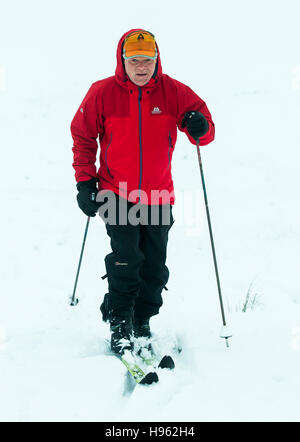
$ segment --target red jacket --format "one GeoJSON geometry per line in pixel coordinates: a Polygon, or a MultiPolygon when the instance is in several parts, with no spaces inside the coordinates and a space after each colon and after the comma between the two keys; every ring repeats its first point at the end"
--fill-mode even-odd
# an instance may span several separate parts
{"type": "Polygon", "coordinates": [[[97,82],[92,85],[76,113],[71,125],[71,130],[74,143],[73,147],[74,159],[73,165],[77,182],[88,180],[92,177],[99,177],[99,189],[109,189],[135,203],[139,201],[143,204],[174,204],[174,192],[171,171],[171,161],[177,137],[177,128],[186,133],[191,143],[196,144],[181,124],[185,112],[193,110],[200,111],[208,120],[209,130],[200,140],[200,145],[206,145],[214,139],[215,130],[211,115],[204,101],[187,86],[163,73],[158,49],[158,56],[155,76],[143,87],[137,86],[130,81],[125,72],[122,61],[121,49],[124,38],[131,30],[122,36],[117,47],[117,64],[115,75],[97,82]],[[100,147],[100,169],[96,171],[97,140],[99,136],[100,147]],[[159,200],[153,198],[160,190],[161,196],[159,200]],[[167,194],[171,195],[170,201],[167,194]]]}

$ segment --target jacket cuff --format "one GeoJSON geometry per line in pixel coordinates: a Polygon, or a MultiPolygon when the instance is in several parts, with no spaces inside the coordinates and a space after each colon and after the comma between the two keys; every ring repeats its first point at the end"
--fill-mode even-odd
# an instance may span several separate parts
{"type": "Polygon", "coordinates": [[[76,186],[78,191],[83,188],[89,188],[93,189],[97,188],[97,183],[99,180],[98,178],[94,177],[93,177],[86,180],[82,180],[78,182],[77,182],[76,186]]]}

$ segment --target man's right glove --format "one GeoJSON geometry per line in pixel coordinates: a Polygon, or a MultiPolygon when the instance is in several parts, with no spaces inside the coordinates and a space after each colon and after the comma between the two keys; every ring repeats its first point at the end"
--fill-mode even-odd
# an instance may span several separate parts
{"type": "Polygon", "coordinates": [[[96,178],[92,178],[91,180],[78,182],[76,186],[78,190],[77,199],[78,204],[80,208],[87,216],[94,217],[96,214],[101,204],[101,203],[96,202],[96,198],[98,191],[96,184],[98,180],[96,178]]]}

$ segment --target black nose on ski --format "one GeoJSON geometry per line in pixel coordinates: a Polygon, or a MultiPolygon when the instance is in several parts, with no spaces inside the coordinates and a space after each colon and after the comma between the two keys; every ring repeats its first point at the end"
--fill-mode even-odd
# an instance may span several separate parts
{"type": "Polygon", "coordinates": [[[140,382],[140,384],[145,384],[150,385],[150,384],[158,382],[159,380],[157,373],[153,372],[149,372],[140,382]]]}
{"type": "Polygon", "coordinates": [[[175,364],[174,361],[171,356],[166,355],[166,356],[163,357],[159,364],[159,368],[165,369],[166,368],[171,369],[171,370],[175,368],[175,364]]]}

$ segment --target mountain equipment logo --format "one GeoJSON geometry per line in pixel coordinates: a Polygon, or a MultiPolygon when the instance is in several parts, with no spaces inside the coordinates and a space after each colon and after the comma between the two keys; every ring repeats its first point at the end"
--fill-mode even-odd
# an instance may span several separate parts
{"type": "Polygon", "coordinates": [[[155,115],[160,114],[163,112],[158,108],[160,107],[154,107],[151,113],[155,115]]]}

